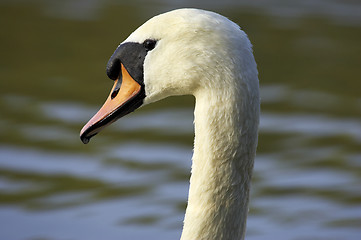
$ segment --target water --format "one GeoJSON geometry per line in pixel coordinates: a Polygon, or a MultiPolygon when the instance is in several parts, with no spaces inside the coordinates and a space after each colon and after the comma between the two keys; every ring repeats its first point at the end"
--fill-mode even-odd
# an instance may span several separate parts
{"type": "Polygon", "coordinates": [[[252,41],[260,72],[262,111],[258,151],[256,159],[247,232],[247,240],[268,239],[340,239],[353,240],[361,237],[361,103],[360,88],[361,38],[360,3],[353,1],[287,1],[161,1],[78,1],[3,1],[0,5],[1,47],[0,72],[0,239],[19,240],[47,239],[51,240],[110,239],[179,239],[187,196],[193,138],[193,111],[194,99],[190,97],[174,97],[140,109],[103,131],[87,145],[82,144],[78,135],[81,128],[105,100],[112,84],[105,74],[105,64],[117,45],[131,32],[151,16],[177,7],[192,6],[213,10],[227,16],[242,26],[252,41]]]}

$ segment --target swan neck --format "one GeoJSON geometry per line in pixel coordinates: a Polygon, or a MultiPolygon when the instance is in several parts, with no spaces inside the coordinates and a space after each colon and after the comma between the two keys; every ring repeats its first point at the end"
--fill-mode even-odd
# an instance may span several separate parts
{"type": "Polygon", "coordinates": [[[244,238],[247,213],[248,209],[249,190],[255,152],[257,142],[258,110],[251,116],[247,113],[251,109],[241,109],[240,104],[247,107],[246,99],[242,98],[241,94],[236,92],[227,94],[205,91],[196,94],[195,119],[195,140],[188,203],[181,240],[202,239],[207,240],[218,239],[227,240],[244,238]],[[255,118],[253,123],[251,118],[255,118]]]}

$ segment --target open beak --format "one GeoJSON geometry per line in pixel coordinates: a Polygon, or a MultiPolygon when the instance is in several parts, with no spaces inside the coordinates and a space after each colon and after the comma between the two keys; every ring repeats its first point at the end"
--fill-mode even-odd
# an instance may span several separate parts
{"type": "Polygon", "coordinates": [[[145,96],[144,89],[141,84],[140,84],[133,79],[123,65],[121,63],[121,69],[118,80],[116,79],[113,87],[109,96],[104,104],[101,108],[89,121],[82,129],[80,133],[80,137],[83,143],[87,144],[91,138],[99,132],[105,127],[109,125],[118,119],[131,112],[132,112],[137,108],[142,105],[145,96]]]}

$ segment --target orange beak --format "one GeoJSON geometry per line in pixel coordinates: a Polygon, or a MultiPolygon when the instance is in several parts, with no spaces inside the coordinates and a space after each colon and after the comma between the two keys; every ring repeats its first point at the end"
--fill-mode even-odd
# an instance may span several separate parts
{"type": "Polygon", "coordinates": [[[88,143],[90,139],[104,128],[114,122],[121,117],[133,111],[141,105],[144,97],[144,91],[141,85],[133,79],[123,65],[121,63],[121,73],[118,79],[116,79],[113,87],[109,96],[104,104],[101,108],[89,121],[82,129],[80,133],[80,138],[84,144],[88,143]]]}

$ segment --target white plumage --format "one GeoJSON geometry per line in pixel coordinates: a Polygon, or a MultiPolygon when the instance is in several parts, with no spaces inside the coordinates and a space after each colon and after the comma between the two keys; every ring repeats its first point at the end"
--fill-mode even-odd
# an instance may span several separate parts
{"type": "Polygon", "coordinates": [[[148,21],[129,36],[125,41],[142,42],[149,38],[158,40],[157,47],[146,56],[144,67],[144,80],[146,93],[145,104],[150,103],[171,95],[191,94],[196,97],[195,116],[195,132],[194,151],[188,203],[181,240],[214,240],[239,239],[244,238],[247,213],[250,183],[256,149],[259,118],[259,102],[258,75],[251,44],[246,35],[236,24],[224,17],[215,13],[196,9],[180,9],[156,16],[148,21]]]}
{"type": "MultiPolygon", "coordinates": [[[[194,9],[180,9],[156,16],[145,23],[136,30],[120,45],[119,49],[128,46],[131,42],[142,53],[141,48],[145,41],[151,39],[156,40],[156,46],[144,55],[144,83],[135,83],[134,94],[139,94],[140,84],[145,93],[143,105],[148,104],[172,95],[194,94],[196,101],[194,115],[195,133],[193,162],[188,201],[181,240],[238,240],[244,238],[248,207],[249,191],[254,159],[256,151],[259,119],[259,88],[257,67],[252,52],[252,46],[246,35],[235,23],[216,13],[194,9]]],[[[82,139],[84,144],[103,127],[117,119],[114,115],[122,107],[110,108],[116,110],[109,110],[105,107],[106,114],[99,113],[82,129],[82,139]]],[[[118,50],[111,58],[108,76],[114,78],[120,69],[117,65],[117,54],[123,50],[118,50]]],[[[116,103],[112,98],[108,98],[106,105],[116,103]]],[[[129,78],[122,64],[122,72],[129,78]]],[[[118,92],[112,92],[113,97],[117,98],[118,92]]],[[[125,105],[122,99],[120,105],[125,105]]]]}

